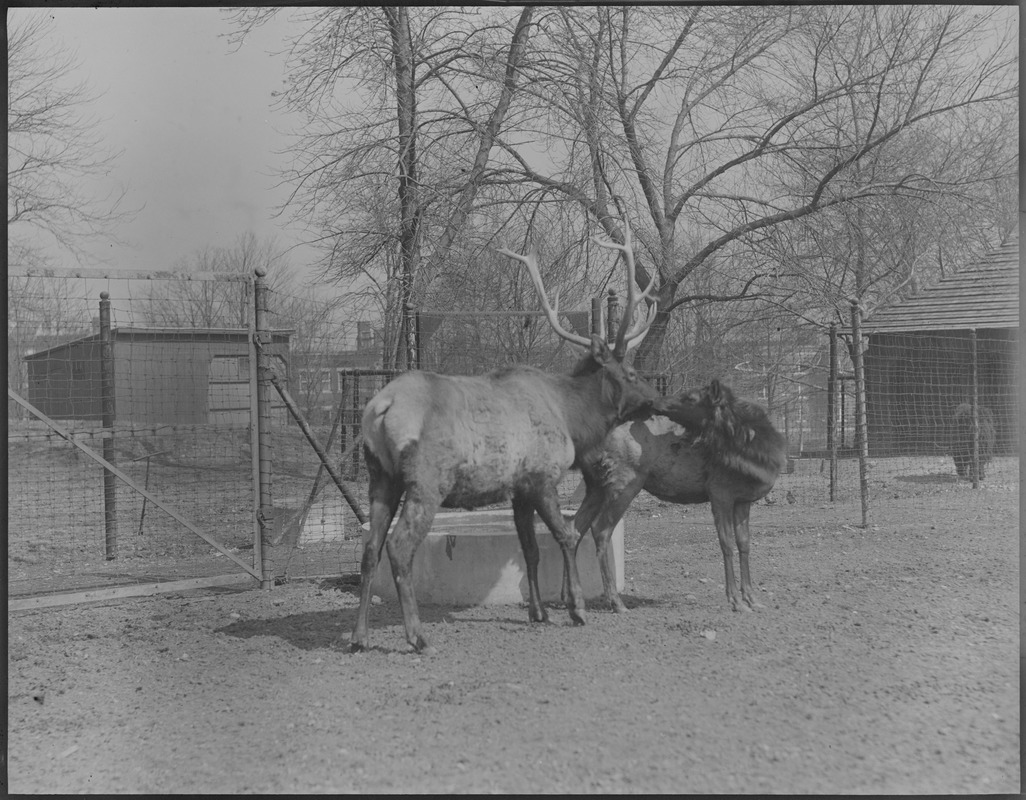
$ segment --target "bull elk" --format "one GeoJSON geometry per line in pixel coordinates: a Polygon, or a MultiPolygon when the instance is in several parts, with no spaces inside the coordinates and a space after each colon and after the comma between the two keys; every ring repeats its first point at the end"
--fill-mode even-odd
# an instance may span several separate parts
{"type": "Polygon", "coordinates": [[[568,611],[574,624],[584,624],[584,603],[574,556],[578,536],[560,512],[556,486],[568,469],[578,464],[581,455],[597,446],[616,425],[647,416],[658,394],[623,361],[628,349],[639,341],[654,319],[655,305],[632,327],[633,312],[652,292],[654,280],[641,295],[637,292],[629,226],[625,225],[624,244],[596,237],[596,244],[621,251],[627,268],[628,300],[612,351],[602,337],[583,337],[566,331],[558,321],[558,293],[550,306],[537,263],[537,250],[525,256],[504,249],[498,252],[525,263],[550,325],[561,338],[589,349],[568,375],[555,375],[527,366],[507,366],[478,377],[442,375],[414,370],[395,378],[368,402],[362,418],[365,457],[370,480],[370,529],[362,555],[360,602],[350,648],[356,652],[367,647],[371,580],[386,546],[402,611],[407,642],[418,652],[430,649],[420,622],[412,580],[412,561],[439,507],[470,509],[511,498],[515,525],[527,569],[530,621],[548,622],[537,580],[539,553],[533,524],[536,510],[562,550],[569,591],[568,611]],[[403,495],[406,501],[394,530],[388,531],[403,495]]]}
{"type": "Polygon", "coordinates": [[[643,489],[661,500],[684,505],[710,502],[724,563],[726,595],[734,611],[754,609],[749,564],[749,516],[751,504],[769,493],[786,461],[786,440],[773,426],[764,409],[755,404],[735,399],[732,391],[715,380],[705,388],[654,401],[652,418],[623,424],[613,429],[601,446],[583,457],[581,467],[587,491],[573,522],[582,537],[590,527],[596,544],[606,601],[618,612],[626,611],[605,556],[611,533],[633,499],[643,489]],[[741,595],[739,600],[733,565],[732,541],[737,545],[741,571],[741,595]]]}

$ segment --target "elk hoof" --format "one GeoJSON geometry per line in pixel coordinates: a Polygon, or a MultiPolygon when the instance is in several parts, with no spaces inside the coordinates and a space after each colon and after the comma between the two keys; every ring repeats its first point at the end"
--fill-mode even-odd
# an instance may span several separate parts
{"type": "Polygon", "coordinates": [[[584,609],[570,609],[570,615],[572,622],[575,626],[582,626],[586,624],[584,609]]]}

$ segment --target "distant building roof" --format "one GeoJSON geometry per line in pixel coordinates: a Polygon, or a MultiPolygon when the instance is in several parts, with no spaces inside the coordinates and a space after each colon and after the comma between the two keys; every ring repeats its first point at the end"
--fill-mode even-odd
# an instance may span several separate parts
{"type": "Polygon", "coordinates": [[[1019,245],[1017,236],[955,273],[940,279],[936,284],[922,290],[914,296],[890,306],[879,309],[863,323],[863,331],[868,334],[876,333],[936,330],[963,330],[973,328],[1017,328],[1019,324],[1019,245]]]}
{"type": "MultiPolygon", "coordinates": [[[[172,338],[178,340],[238,339],[249,335],[249,328],[185,328],[163,327],[115,327],[110,330],[113,340],[121,339],[172,338]]],[[[27,355],[24,360],[37,359],[73,345],[99,341],[100,333],[96,332],[85,336],[50,347],[44,350],[27,355]]],[[[276,338],[289,337],[294,333],[294,329],[275,329],[267,332],[276,338]]]]}

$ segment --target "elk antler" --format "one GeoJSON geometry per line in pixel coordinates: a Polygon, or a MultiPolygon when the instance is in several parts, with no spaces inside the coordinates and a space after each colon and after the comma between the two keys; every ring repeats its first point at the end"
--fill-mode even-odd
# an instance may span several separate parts
{"type": "Polygon", "coordinates": [[[572,343],[587,347],[591,345],[591,339],[567,331],[559,324],[558,317],[559,290],[557,290],[552,306],[549,303],[546,292],[537,264],[537,248],[533,246],[527,256],[515,253],[507,249],[499,249],[498,252],[520,261],[525,264],[541,301],[543,309],[550,324],[556,333],[562,338],[572,343]]]}
{"type": "Polygon", "coordinates": [[[635,345],[648,330],[654,321],[657,310],[655,302],[649,305],[645,318],[627,332],[639,303],[647,298],[655,300],[653,292],[656,276],[655,271],[648,286],[642,294],[638,296],[635,275],[635,265],[630,225],[624,214],[624,243],[620,244],[605,236],[594,236],[593,241],[599,246],[620,251],[623,255],[627,266],[628,290],[627,304],[617,334],[614,347],[614,356],[620,359],[635,345]]]}

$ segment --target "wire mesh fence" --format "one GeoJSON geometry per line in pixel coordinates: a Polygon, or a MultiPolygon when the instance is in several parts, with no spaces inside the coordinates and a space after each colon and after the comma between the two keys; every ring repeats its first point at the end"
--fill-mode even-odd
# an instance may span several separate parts
{"type": "Polygon", "coordinates": [[[246,276],[176,277],[112,275],[84,271],[73,277],[45,274],[8,278],[8,487],[9,597],[78,590],[94,592],[119,587],[245,574],[244,564],[252,568],[254,544],[250,419],[250,336],[245,310],[252,301],[246,276]],[[217,298],[232,302],[232,314],[209,314],[202,326],[195,325],[197,304],[217,298]]]}
{"type": "Polygon", "coordinates": [[[273,483],[270,491],[274,509],[275,544],[269,551],[273,571],[278,578],[328,576],[357,572],[360,558],[361,519],[334,479],[345,480],[344,489],[356,503],[366,505],[366,484],[358,430],[364,403],[396,373],[380,369],[381,335],[364,322],[352,322],[334,301],[294,294],[280,288],[266,290],[266,318],[268,327],[287,326],[295,332],[289,365],[274,364],[276,401],[287,396],[293,411],[272,429],[266,443],[273,483]]]}
{"type": "MultiPolygon", "coordinates": [[[[249,276],[157,274],[112,276],[82,273],[8,278],[8,556],[10,597],[217,577],[227,573],[269,579],[358,573],[367,491],[359,428],[365,403],[397,374],[384,366],[383,330],[368,322],[353,320],[337,302],[311,293],[269,288],[261,334],[256,336],[253,282],[249,276]],[[260,362],[272,376],[260,443],[257,432],[260,362]],[[266,447],[266,476],[260,469],[260,447],[266,447]]],[[[739,396],[764,405],[789,443],[789,463],[766,502],[844,507],[857,525],[859,506],[880,518],[892,507],[927,509],[940,493],[972,491],[982,480],[993,491],[1018,491],[1017,358],[1015,330],[867,333],[856,349],[851,331],[785,330],[768,347],[765,327],[734,325],[713,356],[701,348],[678,348],[666,361],[673,367],[647,377],[665,393],[696,387],[717,376],[739,396]]],[[[580,356],[538,314],[421,312],[415,318],[419,367],[449,374],[480,374],[503,365],[528,364],[553,372],[568,372],[580,356]]],[[[606,326],[601,303],[589,311],[560,312],[562,326],[582,335],[606,326]]],[[[580,479],[572,472],[560,488],[568,503],[580,479]]]]}

